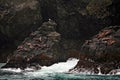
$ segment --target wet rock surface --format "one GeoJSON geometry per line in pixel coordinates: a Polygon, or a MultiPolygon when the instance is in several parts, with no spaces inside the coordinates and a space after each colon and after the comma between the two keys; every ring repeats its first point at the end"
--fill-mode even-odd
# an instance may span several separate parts
{"type": "MultiPolygon", "coordinates": [[[[91,70],[92,69],[97,70],[95,69],[100,70],[98,69],[97,69],[99,66],[101,73],[106,74],[107,74],[111,71],[115,69],[119,69],[120,53],[120,46],[119,48],[120,41],[119,37],[120,37],[119,33],[120,31],[120,26],[111,26],[109,27],[108,27],[102,30],[90,40],[87,40],[83,45],[81,49],[80,58],[80,60],[75,68],[78,68],[78,71],[82,71],[80,69],[82,68],[91,70]],[[82,60],[84,61],[81,61],[82,60]],[[86,63],[83,63],[84,62],[86,63]]],[[[96,73],[96,71],[92,71],[95,73],[96,73]]]]}
{"type": "Polygon", "coordinates": [[[84,74],[95,74],[99,73],[99,70],[97,68],[98,64],[96,63],[85,60],[79,60],[79,61],[75,67],[73,68],[75,69],[70,69],[69,71],[73,73],[77,73],[76,72],[84,74]]]}

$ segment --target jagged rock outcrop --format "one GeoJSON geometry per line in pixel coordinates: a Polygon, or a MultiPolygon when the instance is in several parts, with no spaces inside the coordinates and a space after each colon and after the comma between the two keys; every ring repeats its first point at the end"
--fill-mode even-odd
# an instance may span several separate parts
{"type": "Polygon", "coordinates": [[[15,50],[13,55],[8,57],[8,63],[3,67],[5,68],[9,67],[16,68],[20,67],[21,69],[25,69],[23,68],[34,66],[36,69],[36,65],[38,65],[38,64],[42,66],[43,65],[50,65],[54,63],[57,57],[55,56],[54,49],[58,43],[60,39],[60,34],[55,31],[55,28],[57,24],[54,21],[50,20],[48,22],[44,22],[41,27],[36,30],[36,31],[31,33],[29,37],[28,37],[23,41],[21,45],[19,45],[16,51],[15,50]]]}
{"type": "Polygon", "coordinates": [[[108,27],[102,30],[90,40],[86,40],[86,41],[83,45],[81,49],[80,60],[75,68],[78,68],[75,70],[81,71],[82,68],[87,70],[88,68],[90,72],[91,70],[92,69],[94,73],[98,73],[100,71],[102,72],[100,73],[107,74],[111,71],[117,69],[119,69],[120,65],[119,67],[120,61],[120,36],[119,32],[120,34],[120,26],[112,26],[108,27]],[[99,66],[100,70],[96,68],[98,68],[99,66]],[[83,63],[84,62],[86,63],[83,63]]]}
{"type": "Polygon", "coordinates": [[[15,48],[14,41],[12,39],[1,33],[0,34],[0,63],[5,63],[7,60],[8,55],[11,55],[9,54],[14,52],[12,51],[14,51],[16,47],[15,48]],[[12,46],[11,47],[11,45],[12,45],[12,46]],[[7,50],[6,51],[6,49],[7,49],[7,50]]]}

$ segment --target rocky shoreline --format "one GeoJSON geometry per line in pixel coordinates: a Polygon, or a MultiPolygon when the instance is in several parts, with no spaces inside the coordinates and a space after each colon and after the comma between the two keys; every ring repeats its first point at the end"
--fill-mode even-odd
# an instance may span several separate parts
{"type": "Polygon", "coordinates": [[[12,1],[5,0],[1,0],[0,3],[0,62],[4,62],[8,63],[2,68],[10,68],[8,67],[25,69],[27,67],[32,67],[40,70],[40,66],[49,66],[55,63],[65,61],[69,58],[78,58],[80,59],[78,63],[75,67],[76,68],[71,69],[70,72],[75,71],[79,72],[90,71],[91,73],[95,73],[98,74],[100,70],[102,74],[106,74],[114,72],[119,69],[120,65],[120,50],[119,46],[120,42],[120,22],[119,24],[120,18],[120,10],[119,12],[120,5],[120,1],[118,0],[62,0],[17,0],[19,1],[11,0],[12,1]]]}

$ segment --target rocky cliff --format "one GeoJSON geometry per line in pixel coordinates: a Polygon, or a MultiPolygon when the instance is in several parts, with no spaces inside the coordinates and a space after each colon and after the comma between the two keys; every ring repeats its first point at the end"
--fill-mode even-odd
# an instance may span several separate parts
{"type": "Polygon", "coordinates": [[[119,15],[117,8],[119,8],[120,7],[116,5],[120,2],[118,2],[110,0],[102,0],[98,1],[94,0],[73,0],[75,1],[69,0],[29,0],[17,1],[13,0],[9,2],[8,0],[1,0],[0,3],[1,4],[0,9],[0,15],[1,13],[0,22],[0,32],[13,39],[17,41],[19,40],[23,40],[26,36],[28,36],[30,32],[34,31],[36,29],[40,26],[42,22],[47,21],[48,21],[49,18],[57,22],[58,25],[56,29],[57,29],[57,31],[61,33],[64,38],[70,39],[75,38],[73,39],[88,38],[93,35],[95,34],[101,29],[107,26],[111,25],[115,25],[113,22],[113,21],[117,23],[119,21],[115,20],[118,19],[119,15]],[[114,17],[118,16],[117,18],[114,17]]]}
{"type": "MultiPolygon", "coordinates": [[[[82,44],[84,43],[86,39],[90,39],[91,37],[95,35],[101,30],[107,26],[112,26],[119,25],[120,15],[119,7],[120,1],[118,0],[16,0],[10,0],[12,1],[5,0],[1,0],[0,3],[0,50],[2,57],[1,55],[0,61],[3,61],[3,55],[5,59],[6,57],[5,61],[7,60],[7,56],[13,54],[13,51],[17,49],[17,46],[22,45],[26,48],[26,44],[23,42],[28,42],[30,41],[25,41],[27,36],[31,40],[33,39],[29,37],[30,33],[38,31],[39,32],[38,28],[43,26],[41,24],[51,19],[57,23],[57,26],[55,27],[55,31],[61,35],[60,41],[57,45],[53,52],[57,54],[58,60],[56,61],[64,61],[69,57],[76,57],[78,58],[79,53],[84,52],[84,50],[82,44]],[[9,49],[10,51],[7,52],[6,53],[6,49],[9,49]],[[82,50],[80,49],[81,47],[82,46],[82,50]],[[63,56],[62,58],[59,56],[63,56]],[[7,53],[6,54],[6,55],[3,54],[7,53]]],[[[95,55],[94,50],[89,49],[92,51],[91,53],[93,57],[95,55]]],[[[95,60],[99,61],[99,60],[98,56],[95,60]]],[[[108,39],[108,44],[112,44],[111,43],[108,39]]],[[[15,51],[14,54],[20,53],[15,51]]],[[[33,53],[30,49],[30,53],[32,53],[33,55],[33,53]]],[[[40,51],[38,50],[34,50],[38,52],[40,51]]],[[[92,45],[93,47],[92,43],[89,47],[92,45]]],[[[100,39],[96,40],[99,41],[99,40],[100,39]]],[[[31,45],[30,42],[29,45],[31,45]]],[[[86,50],[86,51],[90,52],[87,50],[86,50]]],[[[33,42],[34,44],[34,39],[33,42]]],[[[42,43],[37,43],[40,44],[42,43]]]]}

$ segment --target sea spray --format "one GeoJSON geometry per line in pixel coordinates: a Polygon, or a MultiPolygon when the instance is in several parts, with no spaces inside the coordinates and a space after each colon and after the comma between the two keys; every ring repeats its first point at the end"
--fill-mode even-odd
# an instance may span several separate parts
{"type": "Polygon", "coordinates": [[[25,75],[32,76],[41,76],[39,75],[44,76],[42,75],[46,76],[44,75],[49,76],[47,75],[52,73],[52,74],[56,73],[60,73],[67,72],[75,66],[79,60],[77,59],[71,58],[73,59],[69,59],[65,62],[62,62],[56,63],[52,65],[47,67],[48,66],[43,66],[40,70],[32,72],[26,72],[25,75]]]}
{"type": "Polygon", "coordinates": [[[99,72],[98,75],[102,75],[101,70],[101,68],[99,67],[97,68],[99,72]]]}
{"type": "Polygon", "coordinates": [[[0,63],[0,68],[5,65],[7,64],[5,63],[0,63]]]}
{"type": "Polygon", "coordinates": [[[0,72],[0,80],[94,80],[92,79],[97,80],[120,80],[119,72],[120,70],[117,70],[117,75],[108,75],[100,74],[102,75],[93,74],[89,74],[89,71],[79,73],[79,74],[74,73],[70,74],[72,73],[66,73],[70,70],[69,69],[73,68],[77,63],[78,61],[78,59],[70,59],[65,62],[60,62],[47,67],[48,66],[43,66],[41,69],[36,71],[31,69],[32,68],[27,68],[25,69],[26,71],[21,70],[20,68],[16,69],[10,68],[2,69],[5,73],[1,71],[0,72]],[[13,73],[11,73],[9,72],[10,71],[13,73]],[[8,72],[5,72],[7,71],[8,71],[8,72]]]}
{"type": "Polygon", "coordinates": [[[4,71],[9,72],[21,73],[23,70],[22,70],[19,68],[4,68],[0,70],[4,71]]]}

